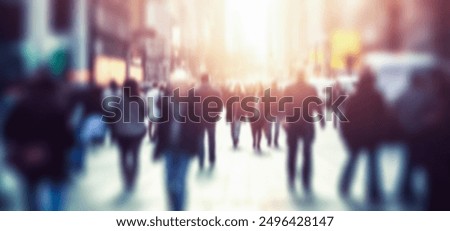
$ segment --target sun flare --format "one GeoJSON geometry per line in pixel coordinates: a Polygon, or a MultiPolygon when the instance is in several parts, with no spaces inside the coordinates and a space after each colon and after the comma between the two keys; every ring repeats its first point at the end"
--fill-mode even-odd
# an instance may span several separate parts
{"type": "Polygon", "coordinates": [[[269,8],[272,0],[248,0],[244,1],[238,0],[226,0],[226,25],[227,47],[230,52],[240,52],[244,51],[260,59],[264,59],[267,55],[268,45],[268,38],[269,8]]]}

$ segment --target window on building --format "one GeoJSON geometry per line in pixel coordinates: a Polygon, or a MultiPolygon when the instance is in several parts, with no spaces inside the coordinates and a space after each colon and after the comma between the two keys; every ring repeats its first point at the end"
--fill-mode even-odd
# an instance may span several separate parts
{"type": "Polygon", "coordinates": [[[53,0],[52,3],[52,19],[53,29],[57,32],[65,32],[69,30],[71,26],[72,22],[73,10],[73,1],[71,0],[53,0]]]}
{"type": "Polygon", "coordinates": [[[21,4],[13,3],[9,2],[0,2],[0,41],[4,41],[7,42],[19,40],[22,38],[24,25],[23,24],[24,17],[23,12],[23,8],[21,4]]]}

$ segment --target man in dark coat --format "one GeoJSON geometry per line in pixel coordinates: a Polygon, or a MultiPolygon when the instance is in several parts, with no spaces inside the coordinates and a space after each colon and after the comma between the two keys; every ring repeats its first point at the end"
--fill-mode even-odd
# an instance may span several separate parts
{"type": "Polygon", "coordinates": [[[7,144],[9,155],[9,159],[14,167],[23,179],[25,184],[25,199],[28,210],[39,210],[43,209],[39,203],[38,188],[42,181],[48,179],[51,183],[51,194],[52,204],[51,210],[58,210],[62,209],[62,186],[67,179],[68,175],[67,159],[68,151],[73,142],[73,136],[69,128],[67,114],[62,104],[58,100],[56,83],[51,80],[49,76],[45,75],[36,77],[29,89],[28,93],[17,105],[11,113],[5,127],[5,137],[7,144]]]}
{"type": "Polygon", "coordinates": [[[344,114],[350,122],[342,123],[342,135],[349,151],[349,157],[345,166],[339,187],[340,193],[344,196],[348,195],[354,173],[356,161],[359,153],[365,149],[368,151],[368,181],[367,188],[368,196],[370,201],[375,202],[379,201],[380,197],[378,170],[376,155],[376,149],[381,141],[383,128],[383,118],[386,108],[382,97],[375,88],[375,78],[373,74],[369,69],[365,69],[360,77],[360,81],[355,93],[347,101],[344,114]]]}
{"type": "MultiPolygon", "coordinates": [[[[215,162],[216,158],[216,122],[212,121],[206,121],[205,118],[202,118],[201,125],[203,130],[200,134],[199,149],[199,159],[200,169],[203,169],[204,165],[205,153],[205,147],[204,138],[206,132],[208,139],[208,146],[209,160],[211,168],[214,167],[215,162]]],[[[201,83],[195,90],[195,94],[199,96],[201,104],[197,107],[197,111],[198,115],[203,117],[204,113],[204,107],[203,103],[207,97],[216,97],[217,99],[221,99],[221,93],[219,89],[213,86],[210,82],[210,78],[208,74],[203,74],[201,77],[201,83]]],[[[222,110],[222,108],[219,109],[222,110]]]]}
{"type": "Polygon", "coordinates": [[[172,82],[168,88],[163,94],[162,101],[162,116],[157,133],[158,137],[154,151],[154,159],[158,159],[163,156],[165,160],[166,176],[166,185],[169,199],[170,209],[174,211],[184,210],[186,197],[186,180],[190,161],[194,156],[198,155],[199,142],[201,135],[202,128],[200,124],[189,119],[188,113],[193,112],[194,108],[193,98],[189,97],[187,101],[182,102],[178,101],[181,97],[174,97],[174,91],[179,88],[180,94],[186,94],[192,85],[182,82],[172,82]]]}
{"type": "MultiPolygon", "coordinates": [[[[288,171],[288,182],[291,189],[295,189],[295,180],[297,164],[297,152],[299,140],[303,141],[303,151],[302,182],[304,190],[308,193],[311,189],[312,161],[312,145],[315,137],[315,133],[314,118],[308,116],[315,112],[323,116],[322,110],[322,106],[314,102],[308,103],[309,99],[318,99],[318,95],[316,89],[308,84],[304,73],[300,72],[297,77],[297,81],[293,84],[287,87],[284,92],[284,96],[292,98],[293,102],[289,104],[286,104],[286,120],[285,125],[287,137],[288,151],[288,161],[287,165],[288,171]]],[[[324,121],[322,118],[320,121],[322,128],[324,125],[324,121]]]]}

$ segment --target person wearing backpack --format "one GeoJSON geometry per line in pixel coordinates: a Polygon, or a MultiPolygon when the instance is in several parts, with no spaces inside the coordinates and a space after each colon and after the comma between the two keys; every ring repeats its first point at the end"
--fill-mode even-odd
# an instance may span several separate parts
{"type": "Polygon", "coordinates": [[[135,185],[138,169],[138,156],[141,142],[145,135],[147,130],[145,123],[145,101],[140,97],[138,84],[135,80],[129,79],[124,82],[123,96],[121,99],[121,106],[122,116],[119,121],[115,122],[113,125],[114,136],[117,140],[120,151],[120,165],[126,191],[132,191],[135,185]]]}

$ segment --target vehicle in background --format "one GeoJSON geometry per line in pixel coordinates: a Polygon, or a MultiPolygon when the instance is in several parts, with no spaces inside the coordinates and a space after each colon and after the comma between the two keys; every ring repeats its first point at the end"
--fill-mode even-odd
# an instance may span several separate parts
{"type": "Polygon", "coordinates": [[[387,141],[397,141],[404,136],[403,131],[400,127],[400,122],[401,118],[398,106],[399,100],[407,91],[411,84],[413,77],[416,76],[424,79],[423,83],[431,87],[433,83],[432,80],[432,71],[438,67],[438,60],[433,56],[428,54],[410,53],[392,54],[394,53],[374,53],[366,55],[363,61],[364,65],[372,69],[375,75],[376,86],[386,102],[388,111],[385,114],[385,132],[387,141]]]}
{"type": "MultiPolygon", "coordinates": [[[[392,106],[407,89],[414,74],[424,73],[420,76],[427,76],[424,74],[430,72],[437,67],[437,59],[433,56],[428,54],[408,53],[399,54],[385,53],[374,53],[366,56],[364,60],[365,65],[366,65],[373,70],[376,77],[376,85],[388,104],[392,106]]],[[[431,84],[431,81],[425,81],[430,84],[431,84]]]]}

